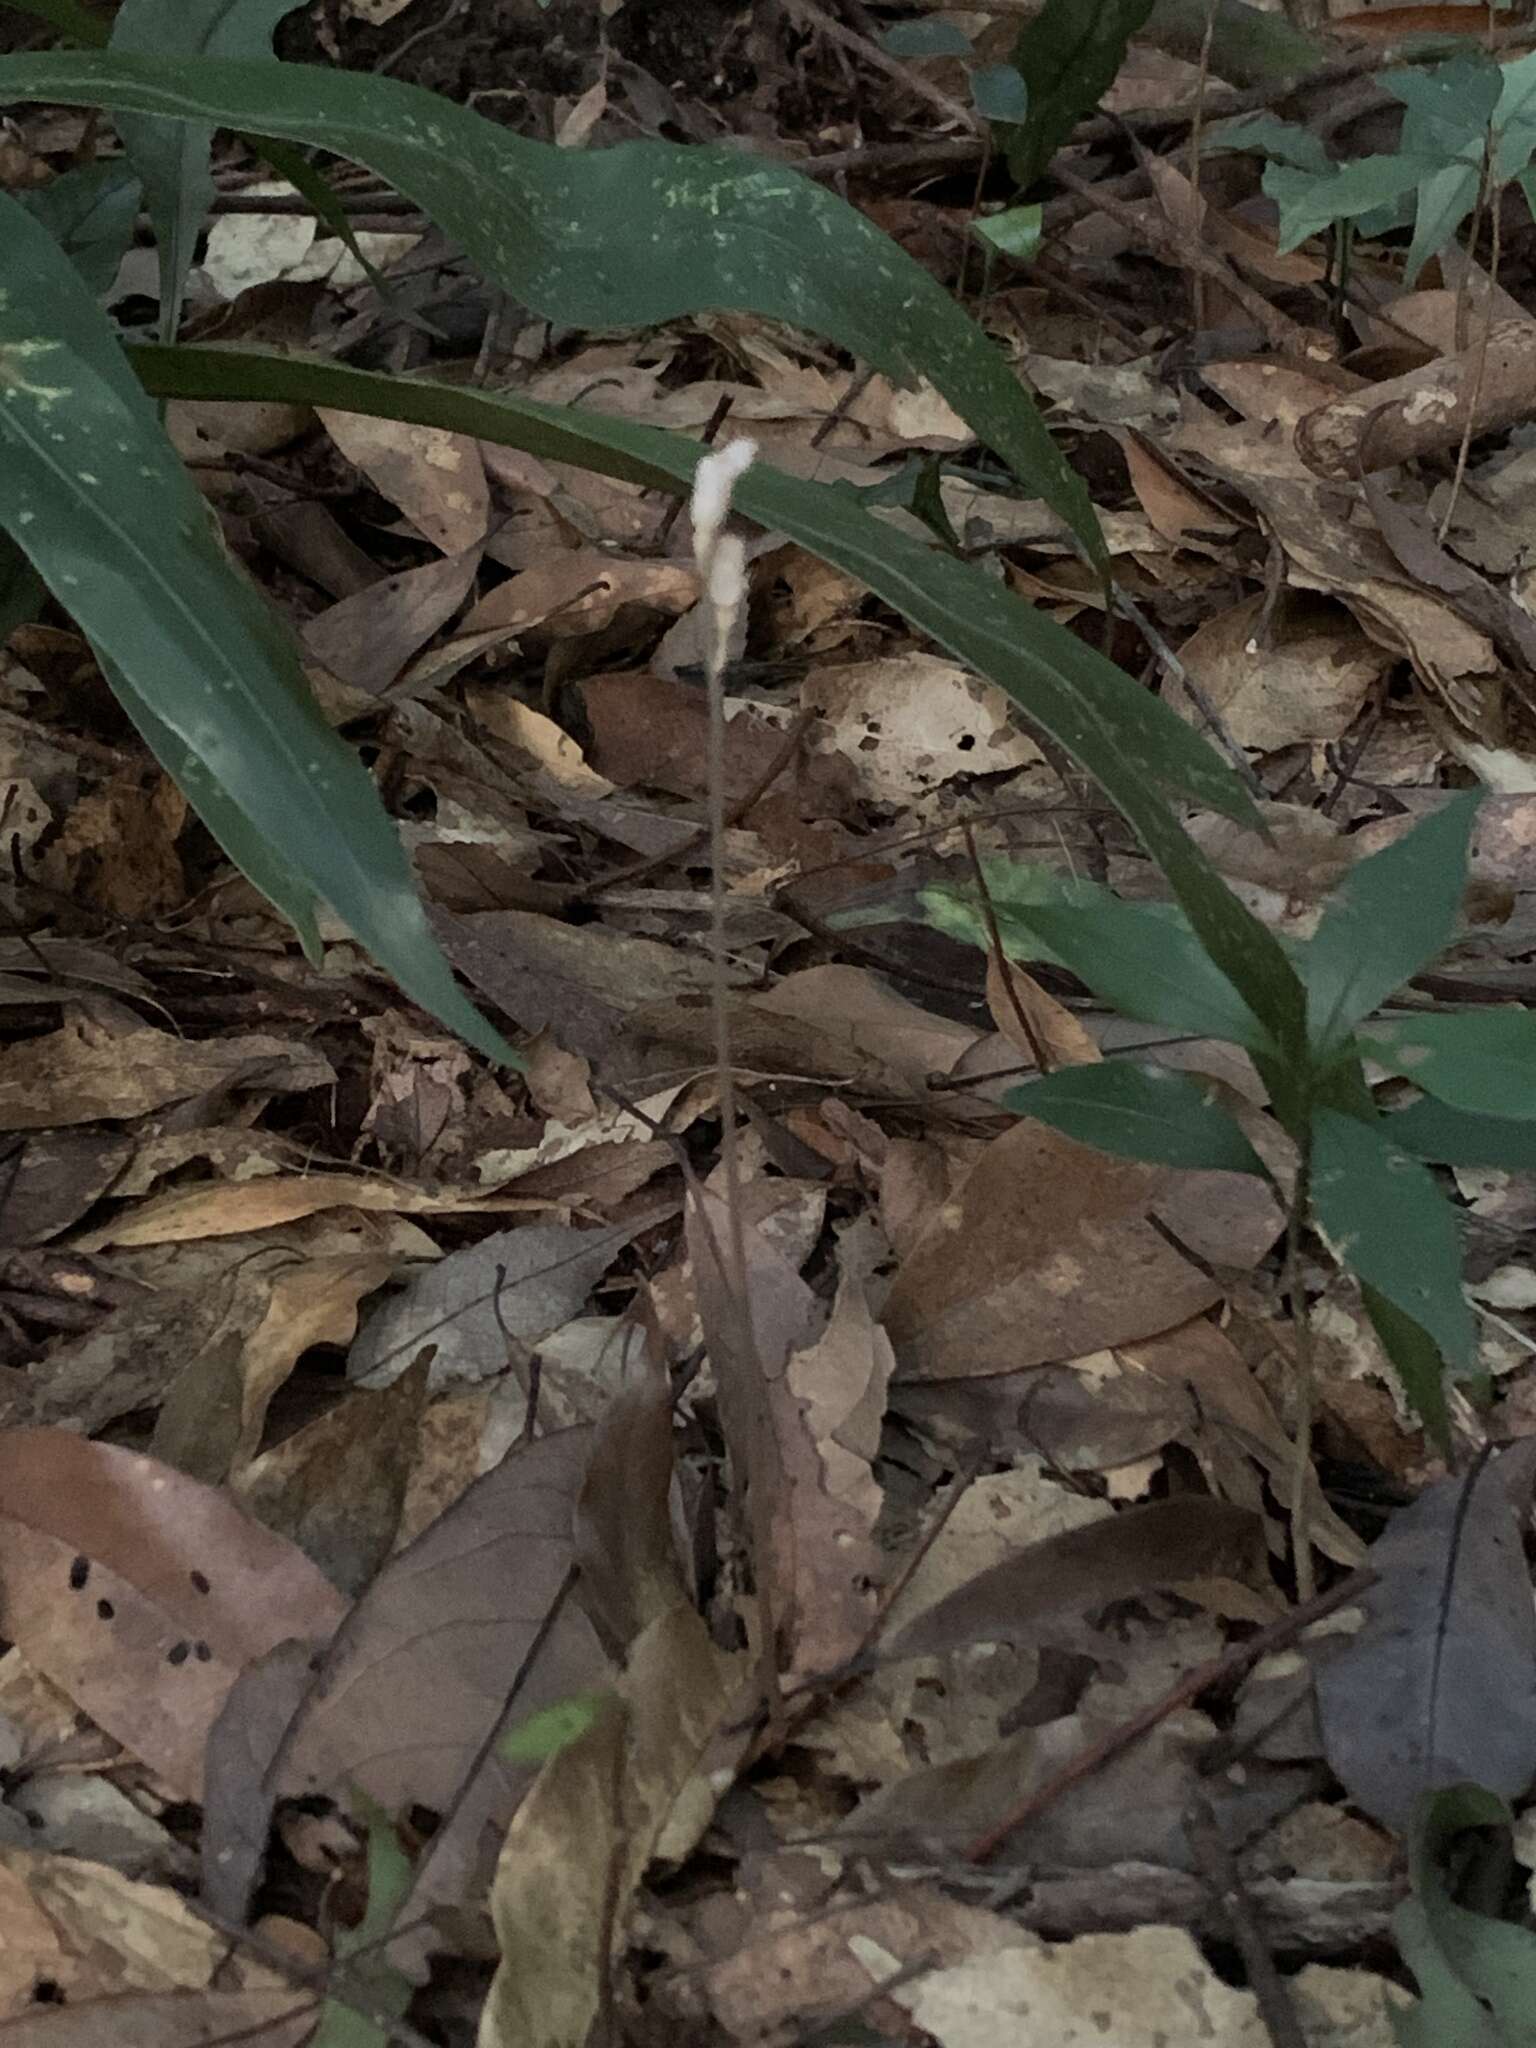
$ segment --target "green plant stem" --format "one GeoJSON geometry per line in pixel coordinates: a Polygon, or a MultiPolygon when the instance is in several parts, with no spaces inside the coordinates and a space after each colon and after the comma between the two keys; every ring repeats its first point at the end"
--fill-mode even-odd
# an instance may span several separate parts
{"type": "Polygon", "coordinates": [[[1303,1271],[1303,1258],[1310,1203],[1311,1169],[1310,1136],[1304,1133],[1300,1140],[1293,1188],[1288,1209],[1282,1290],[1291,1315],[1293,1332],[1294,1438],[1289,1507],[1297,1601],[1305,1602],[1315,1597],[1316,1587],[1309,1527],[1309,1496],[1312,1473],[1311,1449],[1314,1403],[1314,1371],[1312,1332],[1303,1271]]]}

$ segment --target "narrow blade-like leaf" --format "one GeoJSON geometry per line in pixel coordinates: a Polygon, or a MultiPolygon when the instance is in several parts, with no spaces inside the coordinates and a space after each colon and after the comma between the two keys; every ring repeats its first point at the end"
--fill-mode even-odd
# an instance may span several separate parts
{"type": "Polygon", "coordinates": [[[1315,1055],[1323,1059],[1338,1049],[1356,1025],[1446,946],[1456,929],[1465,879],[1468,844],[1481,793],[1473,790],[1453,797],[1393,844],[1357,863],[1330,899],[1323,917],[1302,958],[1301,971],[1307,986],[1309,1036],[1315,1055]]]}
{"type": "Polygon", "coordinates": [[[1116,78],[1131,36],[1144,25],[1152,9],[1152,0],[1052,0],[1046,0],[1042,10],[1021,29],[1012,48],[1012,63],[1027,89],[1028,116],[1024,125],[1013,132],[1008,145],[1009,167],[1021,190],[1027,190],[1046,168],[1081,116],[1092,110],[1116,78]]]}
{"type": "Polygon", "coordinates": [[[1214,1098],[1213,1090],[1188,1074],[1127,1059],[1064,1069],[1010,1092],[1005,1105],[1022,1115],[1035,1117],[1073,1138],[1119,1156],[1190,1169],[1221,1169],[1262,1175],[1265,1170],[1238,1124],[1214,1098]]]}
{"type": "Polygon", "coordinates": [[[460,242],[487,278],[547,317],[576,327],[646,326],[701,310],[751,310],[825,335],[894,377],[927,376],[981,438],[1065,520],[1090,558],[1102,567],[1108,559],[1085,485],[1066,462],[1002,353],[927,271],[852,206],[793,170],[731,149],[637,142],[599,150],[566,150],[524,138],[448,100],[388,77],[209,58],[176,65],[116,53],[52,53],[0,59],[0,98],[50,100],[231,127],[334,150],[374,168],[460,242]]]}
{"type": "MultiPolygon", "coordinates": [[[[404,989],[492,1058],[516,1057],[464,997],[429,933],[398,836],[361,764],[318,714],[292,643],[276,616],[222,552],[206,512],[81,279],[36,221],[15,203],[0,199],[5,296],[0,301],[0,520],[100,652],[129,682],[128,710],[140,699],[153,714],[152,745],[164,761],[173,736],[259,834],[281,850],[281,867],[331,904],[404,989]]],[[[283,907],[303,912],[286,889],[283,907]]]]}
{"type": "MultiPolygon", "coordinates": [[[[734,502],[743,513],[853,575],[959,658],[996,683],[1095,777],[1159,863],[1211,957],[1282,1044],[1300,1048],[1305,994],[1280,942],[1224,885],[1166,807],[1165,792],[1253,823],[1252,803],[1238,779],[1190,727],[1083,642],[977,570],[874,518],[852,492],[812,484],[756,462],[735,485],[734,502]]],[[[512,445],[654,488],[687,491],[701,450],[685,437],[580,410],[551,406],[504,393],[494,396],[253,351],[142,347],[129,354],[146,387],[163,396],[281,398],[439,426],[512,445]]]]}
{"type": "MultiPolygon", "coordinates": [[[[126,152],[145,189],[145,199],[157,237],[161,295],[159,329],[162,340],[172,341],[178,332],[186,282],[198,234],[214,195],[210,163],[212,125],[125,114],[118,121],[126,152]]],[[[269,56],[272,30],[299,0],[122,0],[112,25],[110,45],[113,52],[175,59],[178,67],[194,52],[235,58],[269,56]]]]}
{"type": "Polygon", "coordinates": [[[1385,1125],[1368,1123],[1324,1109],[1314,1119],[1311,1189],[1314,1214],[1340,1260],[1388,1301],[1428,1332],[1452,1368],[1468,1367],[1475,1351],[1475,1327],[1461,1286],[1461,1248],[1456,1216],[1424,1165],[1391,1142],[1385,1125]]]}
{"type": "Polygon", "coordinates": [[[1512,1005],[1375,1021],[1362,1030],[1362,1049],[1372,1061],[1410,1080],[1452,1107],[1481,1116],[1525,1121],[1536,1119],[1536,1014],[1512,1005]]]}

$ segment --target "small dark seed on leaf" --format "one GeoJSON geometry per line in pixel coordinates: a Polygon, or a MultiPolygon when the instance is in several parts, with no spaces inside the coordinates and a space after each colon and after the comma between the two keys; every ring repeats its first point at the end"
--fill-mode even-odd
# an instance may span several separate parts
{"type": "Polygon", "coordinates": [[[82,1555],[76,1557],[71,1564],[69,1574],[69,1584],[72,1590],[82,1590],[87,1582],[90,1567],[88,1558],[82,1555]]]}
{"type": "Polygon", "coordinates": [[[205,1641],[199,1640],[193,1645],[194,1654],[198,1661],[209,1662],[212,1658],[212,1653],[209,1645],[205,1641]]]}
{"type": "Polygon", "coordinates": [[[191,1583],[198,1592],[206,1595],[210,1590],[210,1582],[207,1576],[199,1570],[194,1569],[190,1574],[191,1583]]]}
{"type": "Polygon", "coordinates": [[[115,1610],[113,1603],[104,1597],[96,1602],[96,1610],[99,1618],[105,1621],[109,1621],[114,1618],[115,1610]]]}
{"type": "Polygon", "coordinates": [[[190,1652],[190,1645],[184,1640],[174,1645],[168,1653],[167,1660],[172,1666],[178,1666],[185,1662],[190,1652]]]}

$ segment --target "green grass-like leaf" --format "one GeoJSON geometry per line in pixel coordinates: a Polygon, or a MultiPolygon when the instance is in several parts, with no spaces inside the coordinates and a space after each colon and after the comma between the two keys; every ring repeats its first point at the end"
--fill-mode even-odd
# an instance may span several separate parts
{"type": "Polygon", "coordinates": [[[1309,1038],[1315,1056],[1323,1062],[1346,1041],[1355,1026],[1449,943],[1459,918],[1470,834],[1482,792],[1472,791],[1453,797],[1396,842],[1356,864],[1330,898],[1321,921],[1300,962],[1308,993],[1309,1038]]]}
{"type": "Polygon", "coordinates": [[[223,553],[201,498],[169,445],[104,316],[70,263],[25,209],[0,198],[0,521],[124,685],[125,709],[144,711],[144,737],[217,828],[226,827],[226,849],[314,941],[308,896],[322,895],[408,993],[493,1058],[516,1061],[512,1050],[467,1002],[429,932],[398,836],[357,756],[329,728],[312,701],[292,639],[265,601],[223,553]],[[231,831],[224,806],[246,823],[246,841],[231,831]]]}
{"type": "Polygon", "coordinates": [[[849,204],[792,170],[730,149],[638,142],[595,151],[564,150],[523,138],[441,97],[386,77],[210,58],[175,63],[114,53],[52,53],[0,59],[0,99],[57,101],[234,128],[335,150],[375,169],[456,237],[487,278],[547,317],[577,327],[645,326],[703,310],[753,311],[825,335],[896,378],[925,375],[1030,490],[1048,500],[1101,569],[1107,558],[1086,488],[1061,455],[1004,356],[931,275],[849,204]]]}

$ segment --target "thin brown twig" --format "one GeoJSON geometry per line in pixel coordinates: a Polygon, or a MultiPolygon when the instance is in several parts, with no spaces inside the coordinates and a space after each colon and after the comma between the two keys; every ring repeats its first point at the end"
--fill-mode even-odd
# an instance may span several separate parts
{"type": "Polygon", "coordinates": [[[1379,1573],[1361,1568],[1258,1632],[1254,1636],[1195,1669],[1148,1706],[1080,1752],[1068,1765],[1017,1803],[962,1851],[967,1862],[987,1863],[1007,1839],[1025,1823],[1134,1744],[1179,1708],[1191,1704],[1211,1688],[1236,1681],[1264,1656],[1289,1644],[1296,1636],[1376,1583],[1379,1573]]]}
{"type": "Polygon", "coordinates": [[[1037,1069],[1042,1075],[1051,1072],[1053,1063],[1047,1049],[1022,1003],[1004,947],[994,905],[977,849],[972,825],[968,818],[962,825],[964,841],[978,891],[982,915],[997,970],[1026,1043],[1034,1057],[1037,1069]]]}
{"type": "MultiPolygon", "coordinates": [[[[1489,283],[1478,349],[1473,368],[1471,388],[1466,404],[1464,425],[1458,446],[1454,471],[1445,508],[1437,533],[1437,541],[1444,546],[1463,484],[1480,400],[1485,379],[1491,332],[1495,321],[1494,299],[1501,259],[1502,187],[1493,192],[1489,283]]],[[[1470,293],[1476,236],[1475,224],[1469,235],[1467,267],[1462,282],[1470,293]]],[[[1489,144],[1485,143],[1485,165],[1488,161],[1489,144]]]]}
{"type": "Polygon", "coordinates": [[[1185,1818],[1185,1831],[1207,1878],[1216,1905],[1243,1960],[1250,1988],[1273,2048],[1308,2048],[1296,2009],[1262,1934],[1231,1848],[1222,1832],[1209,1796],[1201,1789],[1191,1798],[1185,1818]]]}

